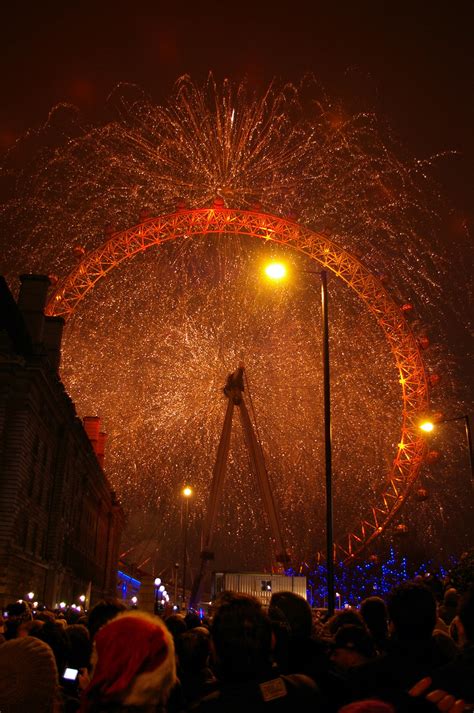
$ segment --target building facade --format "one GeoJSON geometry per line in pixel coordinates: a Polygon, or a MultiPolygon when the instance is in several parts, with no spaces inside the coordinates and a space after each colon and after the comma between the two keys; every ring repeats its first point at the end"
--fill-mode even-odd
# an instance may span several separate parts
{"type": "Polygon", "coordinates": [[[61,318],[44,316],[49,280],[46,276],[24,275],[16,304],[5,281],[0,279],[0,607],[33,592],[37,601],[53,606],[60,602],[77,603],[80,595],[87,595],[89,604],[102,597],[115,595],[120,537],[124,526],[124,514],[103,471],[105,436],[100,430],[100,419],[88,416],[82,423],[58,375],[63,323],[61,318]]]}

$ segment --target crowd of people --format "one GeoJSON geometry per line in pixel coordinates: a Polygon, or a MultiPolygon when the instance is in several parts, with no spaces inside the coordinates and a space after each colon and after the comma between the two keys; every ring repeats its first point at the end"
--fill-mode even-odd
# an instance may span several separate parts
{"type": "Polygon", "coordinates": [[[86,615],[31,610],[27,602],[17,602],[7,607],[0,636],[0,712],[5,713],[193,713],[280,713],[305,711],[317,713],[394,713],[401,711],[444,711],[455,713],[474,709],[474,588],[461,595],[449,588],[439,604],[430,589],[421,582],[404,582],[392,591],[386,602],[377,596],[364,600],[359,609],[347,608],[327,619],[322,611],[313,611],[305,599],[291,592],[274,592],[267,611],[251,596],[229,592],[222,592],[205,621],[194,612],[174,613],[161,617],[128,608],[114,599],[97,603],[86,615]]]}

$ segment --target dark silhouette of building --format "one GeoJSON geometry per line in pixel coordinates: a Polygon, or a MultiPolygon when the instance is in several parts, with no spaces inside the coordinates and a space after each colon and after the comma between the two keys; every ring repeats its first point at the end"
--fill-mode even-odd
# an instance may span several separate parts
{"type": "Polygon", "coordinates": [[[103,458],[106,435],[100,431],[99,417],[86,417],[82,423],[58,375],[63,319],[43,315],[50,279],[40,275],[23,275],[17,304],[4,279],[0,279],[0,606],[34,591],[37,600],[53,607],[57,602],[77,603],[80,595],[90,593],[91,601],[115,593],[119,543],[124,524],[123,512],[103,471],[103,458]]]}

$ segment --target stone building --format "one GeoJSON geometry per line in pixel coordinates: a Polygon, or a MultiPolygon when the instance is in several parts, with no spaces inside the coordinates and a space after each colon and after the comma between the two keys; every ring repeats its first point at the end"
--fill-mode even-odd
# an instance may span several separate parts
{"type": "Polygon", "coordinates": [[[124,526],[124,514],[103,471],[103,456],[106,436],[100,430],[98,417],[87,417],[82,423],[58,375],[63,319],[43,315],[50,279],[37,275],[23,275],[17,304],[13,298],[4,279],[0,279],[0,606],[33,592],[38,601],[53,606],[59,602],[77,603],[80,595],[90,595],[90,604],[102,596],[115,594],[120,536],[124,526]]]}

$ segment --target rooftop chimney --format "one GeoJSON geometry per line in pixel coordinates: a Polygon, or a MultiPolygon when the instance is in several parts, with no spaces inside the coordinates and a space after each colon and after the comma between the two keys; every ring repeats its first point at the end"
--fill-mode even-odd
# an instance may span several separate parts
{"type": "Polygon", "coordinates": [[[97,457],[100,465],[103,470],[104,464],[104,459],[105,447],[108,436],[105,432],[99,432],[99,435],[97,449],[97,457]]]}
{"type": "Polygon", "coordinates": [[[83,418],[83,422],[84,428],[93,448],[93,449],[98,458],[98,449],[100,426],[100,417],[96,416],[88,416],[83,418]]]}
{"type": "Polygon", "coordinates": [[[48,277],[44,275],[25,274],[20,276],[21,286],[18,301],[18,306],[23,316],[34,345],[38,345],[42,343],[43,339],[44,323],[44,310],[46,303],[48,289],[50,285],[50,281],[48,277]]]}
{"type": "Polygon", "coordinates": [[[54,316],[46,316],[44,323],[44,346],[46,350],[48,358],[55,371],[59,371],[61,356],[61,346],[62,334],[65,321],[62,317],[54,316]]]}

